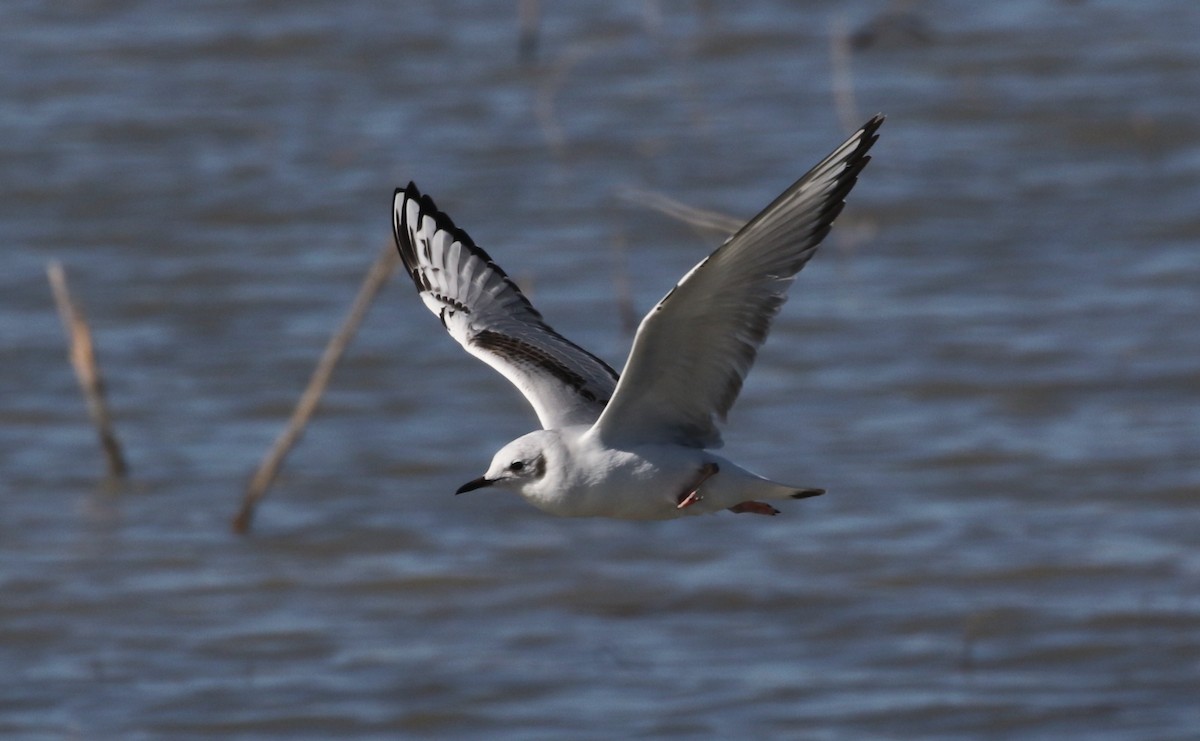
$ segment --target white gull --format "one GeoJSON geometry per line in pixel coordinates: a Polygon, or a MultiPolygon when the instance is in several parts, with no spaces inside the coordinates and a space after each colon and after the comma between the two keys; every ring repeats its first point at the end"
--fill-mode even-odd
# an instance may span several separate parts
{"type": "Polygon", "coordinates": [[[598,516],[633,519],[662,519],[721,510],[773,515],[779,511],[762,501],[822,495],[823,489],[787,485],[763,478],[710,451],[723,445],[716,423],[724,420],[793,281],[826,235],[865,164],[883,118],[878,114],[689,272],[642,320],[621,376],[606,363],[553,330],[501,268],[412,183],[394,194],[394,234],[401,257],[422,299],[457,342],[513,382],[532,405],[543,428],[508,443],[494,457],[485,474],[458,488],[458,494],[487,487],[511,489],[545,512],[563,516],[598,516]]]}

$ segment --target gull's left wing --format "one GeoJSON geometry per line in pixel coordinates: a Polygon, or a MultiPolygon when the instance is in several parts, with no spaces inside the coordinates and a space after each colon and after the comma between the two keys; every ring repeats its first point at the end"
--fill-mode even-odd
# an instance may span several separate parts
{"type": "Polygon", "coordinates": [[[554,331],[500,267],[436,206],[432,199],[410,183],[394,195],[394,235],[400,256],[425,305],[438,317],[451,336],[468,351],[503,374],[527,397],[544,429],[594,423],[615,389],[618,374],[606,363],[554,331]]]}

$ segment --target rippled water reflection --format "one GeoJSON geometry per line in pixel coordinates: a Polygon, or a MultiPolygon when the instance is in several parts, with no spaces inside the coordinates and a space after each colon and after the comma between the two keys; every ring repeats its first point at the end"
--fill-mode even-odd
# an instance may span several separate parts
{"type": "Polygon", "coordinates": [[[383,293],[247,539],[227,533],[244,481],[277,432],[388,229],[392,188],[414,178],[510,270],[557,328],[618,365],[628,346],[613,289],[625,283],[640,312],[714,244],[621,196],[638,187],[739,216],[751,215],[842,138],[831,83],[830,28],[878,19],[884,3],[764,3],[740,9],[650,3],[546,6],[538,59],[519,64],[513,4],[291,3],[254,9],[138,2],[10,3],[0,9],[0,177],[6,269],[0,277],[0,472],[0,729],[7,738],[393,737],[486,738],[1187,738],[1200,726],[1195,691],[1200,675],[1200,290],[1200,131],[1193,108],[1200,95],[1200,7],[1163,0],[1133,5],[1025,0],[985,8],[931,1],[851,55],[857,123],[879,109],[890,115],[872,161],[827,246],[801,276],[725,432],[730,454],[758,471],[831,489],[774,519],[722,516],[659,524],[553,520],[507,496],[449,496],[534,419],[507,383],[457,349],[399,280],[383,293]],[[133,478],[110,486],[70,373],[43,271],[47,260],[62,259],[91,319],[133,478]]]}

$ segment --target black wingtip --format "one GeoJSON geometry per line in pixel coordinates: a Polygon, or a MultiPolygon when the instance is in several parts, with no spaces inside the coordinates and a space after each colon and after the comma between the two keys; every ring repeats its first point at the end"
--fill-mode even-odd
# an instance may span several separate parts
{"type": "Polygon", "coordinates": [[[408,222],[407,209],[403,208],[403,204],[409,201],[414,201],[418,204],[420,216],[433,220],[438,230],[448,232],[453,239],[479,255],[494,267],[503,275],[503,271],[493,264],[486,252],[476,246],[471,238],[463,229],[459,228],[447,214],[440,210],[432,197],[421,192],[411,179],[405,188],[396,188],[393,198],[393,236],[402,261],[419,293],[428,287],[422,282],[419,259],[408,222]]]}
{"type": "MultiPolygon", "coordinates": [[[[411,200],[416,202],[421,217],[432,219],[438,230],[446,232],[456,241],[481,260],[504,281],[512,286],[529,312],[537,319],[541,320],[541,314],[532,305],[508,275],[483,248],[479,247],[465,231],[456,225],[449,215],[440,210],[432,197],[421,192],[412,180],[405,188],[397,188],[393,197],[393,228],[394,238],[403,264],[419,293],[429,289],[422,279],[420,257],[413,242],[406,209],[402,207],[404,202],[411,200]],[[405,200],[398,199],[402,193],[405,200]]],[[[617,373],[609,369],[615,378],[617,373]]]]}
{"type": "Polygon", "coordinates": [[[414,182],[410,180],[406,188],[396,188],[393,197],[393,234],[395,243],[405,269],[414,283],[419,293],[423,288],[418,269],[418,264],[415,250],[407,224],[407,210],[402,205],[409,200],[421,201],[422,197],[414,182]]]}
{"type": "Polygon", "coordinates": [[[861,127],[860,127],[866,136],[875,136],[878,129],[886,119],[885,115],[881,113],[876,113],[861,127]]]}
{"type": "Polygon", "coordinates": [[[855,151],[845,160],[854,170],[856,176],[871,158],[867,153],[879,138],[878,130],[887,117],[881,113],[877,113],[862,125],[857,133],[859,141],[855,151]]]}
{"type": "MultiPolygon", "coordinates": [[[[865,123],[850,137],[850,141],[857,139],[857,143],[853,150],[841,159],[842,169],[837,176],[837,186],[831,193],[821,220],[827,229],[840,214],[845,204],[845,199],[856,184],[858,176],[872,159],[869,152],[879,138],[878,130],[886,118],[882,113],[877,113],[865,123]]],[[[807,174],[801,181],[808,178],[807,174]]]]}
{"type": "Polygon", "coordinates": [[[859,159],[860,165],[857,169],[861,170],[871,158],[866,152],[873,146],[878,139],[878,130],[887,117],[881,113],[877,113],[860,127],[861,136],[860,141],[855,153],[850,159],[859,159]]]}
{"type": "Polygon", "coordinates": [[[887,117],[883,114],[877,113],[861,126],[855,134],[858,138],[858,143],[853,152],[844,160],[855,169],[855,174],[862,169],[871,158],[867,153],[879,138],[878,130],[887,117]]]}
{"type": "MultiPolygon", "coordinates": [[[[412,180],[405,188],[397,188],[393,200],[395,238],[406,266],[413,273],[419,269],[415,247],[411,243],[406,214],[399,209],[396,199],[403,192],[406,201],[412,200],[418,203],[421,216],[432,219],[437,229],[449,233],[454,240],[459,242],[487,263],[506,280],[510,280],[505,272],[495,263],[487,252],[478,246],[464,230],[456,225],[451,217],[439,208],[431,196],[420,191],[412,180]],[[406,256],[406,244],[409,250],[406,256]]],[[[414,274],[414,280],[420,290],[422,287],[418,276],[414,274]]]]}
{"type": "MultiPolygon", "coordinates": [[[[395,207],[398,198],[403,195],[405,200],[420,200],[422,195],[415,182],[410,180],[406,186],[396,188],[393,195],[393,207],[395,207]]],[[[396,216],[398,217],[401,215],[397,213],[396,216]]]]}
{"type": "Polygon", "coordinates": [[[803,499],[822,495],[826,493],[826,489],[816,488],[806,488],[795,491],[797,492],[791,494],[791,498],[796,499],[803,499]]]}

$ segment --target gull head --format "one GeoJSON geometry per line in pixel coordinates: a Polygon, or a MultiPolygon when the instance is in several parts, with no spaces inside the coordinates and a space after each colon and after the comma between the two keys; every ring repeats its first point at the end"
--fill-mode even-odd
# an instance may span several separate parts
{"type": "Polygon", "coordinates": [[[513,490],[525,496],[530,496],[534,490],[546,481],[548,459],[553,459],[563,446],[558,434],[547,430],[538,430],[521,437],[509,443],[496,453],[487,471],[484,475],[465,484],[457,490],[457,495],[483,488],[495,486],[513,490]]]}

